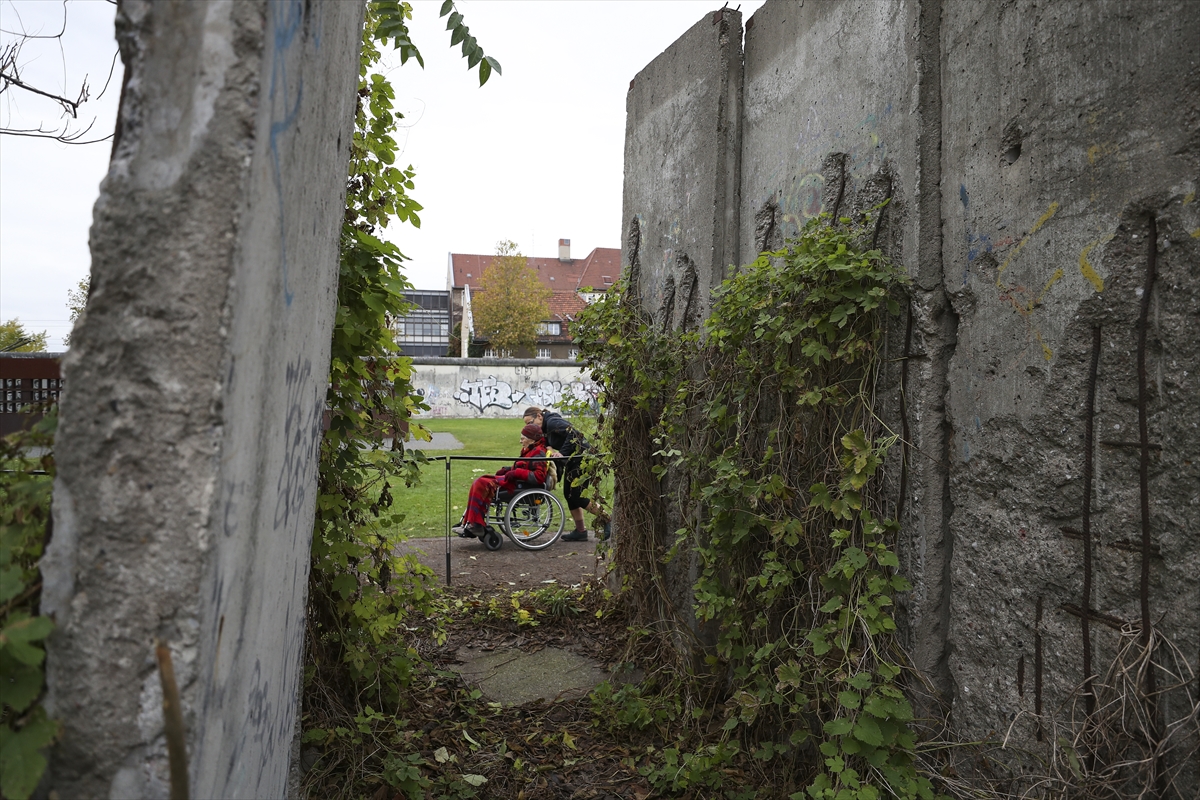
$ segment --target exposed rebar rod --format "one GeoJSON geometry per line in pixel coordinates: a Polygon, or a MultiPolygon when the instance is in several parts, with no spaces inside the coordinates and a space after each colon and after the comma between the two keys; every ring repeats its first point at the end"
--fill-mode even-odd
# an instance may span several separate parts
{"type": "Polygon", "coordinates": [[[1081,605],[1082,609],[1081,620],[1083,655],[1084,694],[1086,713],[1090,719],[1095,710],[1095,697],[1092,685],[1092,659],[1093,653],[1090,631],[1090,615],[1092,603],[1092,559],[1091,504],[1093,492],[1094,471],[1093,467],[1095,396],[1101,345],[1101,326],[1094,326],[1092,330],[1092,347],[1088,378],[1085,417],[1083,476],[1084,488],[1082,514],[1082,523],[1084,571],[1081,605]]]}
{"type": "Polygon", "coordinates": [[[909,463],[910,431],[907,402],[908,378],[909,361],[911,357],[911,343],[913,328],[913,312],[911,298],[908,305],[903,356],[901,366],[900,393],[901,451],[901,460],[899,486],[899,495],[897,503],[896,520],[903,525],[903,516],[905,508],[909,475],[909,463]]]}
{"type": "Polygon", "coordinates": [[[169,647],[165,642],[157,641],[155,649],[163,695],[163,703],[164,731],[167,745],[169,768],[169,800],[189,800],[189,790],[186,743],[180,698],[169,647]]]}
{"type": "MultiPolygon", "coordinates": [[[[1140,576],[1141,646],[1148,651],[1152,643],[1149,601],[1150,563],[1152,552],[1150,528],[1149,477],[1150,447],[1148,431],[1148,388],[1146,355],[1149,321],[1150,302],[1157,271],[1157,220],[1152,214],[1149,219],[1147,263],[1137,326],[1138,420],[1140,452],[1139,477],[1141,528],[1141,572],[1140,576]]],[[[1157,747],[1161,729],[1153,653],[1148,653],[1145,683],[1147,708],[1152,744],[1157,747]]],[[[1163,777],[1161,755],[1154,762],[1156,795],[1163,796],[1163,777]]]]}

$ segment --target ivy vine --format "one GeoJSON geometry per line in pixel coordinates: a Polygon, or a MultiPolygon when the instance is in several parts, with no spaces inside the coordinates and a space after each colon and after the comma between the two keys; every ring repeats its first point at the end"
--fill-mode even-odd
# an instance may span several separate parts
{"type": "Polygon", "coordinates": [[[48,717],[41,702],[45,690],[44,641],[53,629],[52,619],[38,613],[42,585],[38,565],[50,528],[50,498],[55,467],[51,447],[58,418],[54,409],[29,429],[0,438],[0,699],[0,796],[21,800],[32,795],[48,763],[42,751],[59,736],[60,724],[48,717]]]}
{"type": "MultiPolygon", "coordinates": [[[[321,444],[309,592],[306,708],[338,696],[347,708],[361,708],[364,696],[376,707],[394,707],[420,658],[399,633],[407,616],[433,614],[438,601],[432,572],[410,557],[397,557],[395,539],[384,532],[402,517],[392,510],[392,488],[400,482],[410,486],[419,479],[421,454],[398,446],[379,450],[381,438],[405,438],[414,412],[427,408],[412,383],[411,359],[397,355],[392,322],[410,310],[403,293],[411,287],[401,271],[405,255],[381,234],[393,220],[420,228],[421,205],[413,198],[414,168],[395,165],[401,149],[393,135],[402,116],[393,110],[394,91],[389,79],[378,70],[385,46],[396,47],[402,60],[424,62],[409,34],[410,4],[393,0],[375,0],[367,4],[340,251],[337,309],[332,335],[327,413],[330,422],[321,444]]],[[[481,85],[498,66],[471,37],[463,49],[471,67],[479,67],[481,85]]],[[[452,2],[446,1],[440,15],[448,16],[453,44],[469,34],[452,2]]],[[[311,735],[324,736],[323,730],[309,725],[311,735]]],[[[429,438],[418,425],[410,433],[429,438]]]]}
{"type": "Polygon", "coordinates": [[[697,567],[691,614],[702,638],[665,673],[688,677],[658,681],[663,692],[681,692],[702,745],[666,750],[663,763],[645,771],[659,790],[687,789],[688,775],[718,789],[720,772],[692,768],[742,752],[793,780],[791,797],[818,800],[933,797],[932,783],[916,769],[912,709],[900,685],[903,669],[890,610],[895,594],[909,589],[892,546],[899,525],[888,514],[883,463],[896,439],[873,411],[886,319],[896,313],[908,279],[878,250],[869,248],[871,223],[824,215],[810,221],[783,249],[764,253],[713,292],[711,316],[695,330],[673,330],[644,313],[626,277],[607,298],[585,309],[573,330],[585,360],[603,389],[603,450],[611,454],[621,522],[616,559],[646,630],[669,637],[675,655],[688,634],[687,615],[674,608],[666,562],[689,557],[697,567]]]}

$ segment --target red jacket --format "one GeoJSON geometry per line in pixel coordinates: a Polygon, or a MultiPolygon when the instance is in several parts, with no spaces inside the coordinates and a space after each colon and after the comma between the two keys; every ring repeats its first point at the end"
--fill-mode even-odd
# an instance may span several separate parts
{"type": "Polygon", "coordinates": [[[528,461],[524,459],[546,457],[546,448],[544,438],[522,450],[520,457],[514,464],[513,468],[507,468],[500,471],[501,481],[506,484],[514,484],[518,482],[523,482],[530,484],[544,485],[547,474],[547,461],[543,460],[535,461],[528,461]]]}

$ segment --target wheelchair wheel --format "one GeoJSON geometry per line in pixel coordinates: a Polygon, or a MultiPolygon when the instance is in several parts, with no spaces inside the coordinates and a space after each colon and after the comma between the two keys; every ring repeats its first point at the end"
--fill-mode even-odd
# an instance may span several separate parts
{"type": "Polygon", "coordinates": [[[553,544],[560,537],[565,525],[565,515],[560,501],[551,493],[543,489],[527,489],[515,495],[509,503],[505,515],[505,529],[511,539],[520,547],[527,550],[541,550],[553,544]]]}
{"type": "Polygon", "coordinates": [[[490,551],[496,551],[500,549],[503,543],[503,539],[499,532],[489,526],[482,538],[486,548],[490,551]]]}

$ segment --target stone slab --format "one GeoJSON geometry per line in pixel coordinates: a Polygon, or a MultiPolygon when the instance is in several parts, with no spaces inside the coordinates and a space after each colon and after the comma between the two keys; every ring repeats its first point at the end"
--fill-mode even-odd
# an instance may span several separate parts
{"type": "Polygon", "coordinates": [[[608,677],[607,673],[595,660],[555,647],[547,647],[532,654],[509,648],[487,651],[465,647],[455,653],[460,663],[451,667],[460,674],[467,683],[478,687],[489,700],[507,705],[519,705],[537,700],[571,699],[583,696],[608,677]]]}

